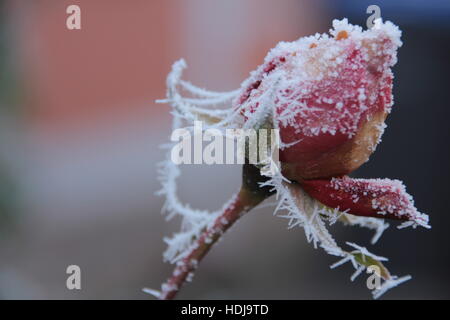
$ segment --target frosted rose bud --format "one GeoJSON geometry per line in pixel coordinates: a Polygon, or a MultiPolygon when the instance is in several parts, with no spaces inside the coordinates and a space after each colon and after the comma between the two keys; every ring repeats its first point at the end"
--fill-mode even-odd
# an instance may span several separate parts
{"type": "Polygon", "coordinates": [[[427,226],[428,220],[428,216],[418,212],[414,205],[412,197],[406,192],[405,187],[401,181],[388,179],[357,179],[346,177],[338,178],[315,180],[306,180],[302,182],[303,189],[311,196],[325,205],[333,208],[337,208],[341,211],[360,216],[395,219],[398,220],[411,221],[419,225],[427,226]]]}
{"type": "Polygon", "coordinates": [[[268,105],[275,106],[274,126],[279,127],[281,140],[285,147],[280,150],[283,174],[288,178],[294,180],[313,179],[346,175],[366,162],[377,146],[385,126],[384,121],[393,103],[392,92],[392,73],[390,69],[396,62],[397,48],[401,45],[399,29],[390,22],[382,23],[380,28],[363,31],[360,27],[350,25],[346,19],[340,21],[334,20],[330,36],[324,35],[308,37],[289,43],[281,43],[268,54],[263,65],[244,83],[237,103],[246,119],[261,108],[271,109],[268,105]]]}
{"type": "MultiPolygon", "coordinates": [[[[390,274],[382,262],[388,259],[370,253],[365,247],[347,242],[354,250],[349,251],[341,248],[327,229],[327,221],[331,224],[340,221],[348,225],[359,225],[376,231],[371,243],[375,243],[389,225],[379,217],[405,221],[398,227],[417,226],[429,227],[428,216],[415,209],[413,200],[400,181],[387,179],[355,179],[345,176],[366,161],[376,148],[385,126],[384,122],[393,103],[391,67],[395,65],[397,50],[401,45],[399,29],[390,22],[383,23],[377,18],[374,28],[364,31],[359,27],[351,25],[345,20],[333,22],[332,36],[318,35],[278,44],[267,56],[263,64],[244,81],[239,90],[228,92],[211,92],[180,79],[186,64],[183,59],[176,62],[167,78],[167,98],[158,102],[170,103],[173,108],[173,128],[194,124],[198,120],[205,121],[207,126],[220,132],[225,129],[228,138],[235,138],[235,129],[244,129],[238,139],[239,158],[245,153],[250,163],[244,164],[241,189],[221,210],[213,213],[191,209],[189,204],[180,203],[177,193],[176,180],[180,171],[172,160],[164,163],[161,179],[169,217],[178,216],[182,218],[181,231],[165,241],[169,246],[164,257],[177,265],[172,275],[162,286],[162,291],[146,290],[160,299],[173,299],[183,283],[190,279],[195,269],[214,243],[244,214],[276,192],[278,202],[275,211],[283,211],[283,217],[289,220],[289,228],[296,226],[303,227],[308,241],[332,255],[341,257],[331,268],[350,262],[355,269],[351,281],[365,271],[379,275],[385,281],[374,286],[374,299],[399,284],[409,280],[411,276],[398,277],[390,274]],[[282,172],[278,170],[278,145],[282,172]],[[265,136],[266,131],[252,131],[261,129],[275,129],[265,136]],[[219,105],[229,106],[231,101],[231,108],[215,108],[219,105]]],[[[233,145],[226,158],[234,153],[233,145]]]]}

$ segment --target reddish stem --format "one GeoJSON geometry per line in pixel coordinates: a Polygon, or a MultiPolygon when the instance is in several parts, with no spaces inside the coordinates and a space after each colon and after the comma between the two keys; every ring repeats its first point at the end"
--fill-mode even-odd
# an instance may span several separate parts
{"type": "Polygon", "coordinates": [[[169,300],[174,298],[186,280],[195,270],[198,264],[208,252],[216,241],[243,215],[263,200],[252,196],[247,190],[242,189],[233,199],[223,213],[217,217],[213,224],[209,227],[197,238],[190,251],[183,259],[179,261],[171,276],[162,286],[162,290],[159,299],[164,300],[169,300]]]}

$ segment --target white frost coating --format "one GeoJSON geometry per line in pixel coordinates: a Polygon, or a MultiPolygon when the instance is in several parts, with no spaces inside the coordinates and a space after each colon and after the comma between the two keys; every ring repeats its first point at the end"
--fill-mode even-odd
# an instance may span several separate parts
{"type": "Polygon", "coordinates": [[[153,296],[158,299],[161,295],[161,292],[160,291],[148,288],[143,288],[142,291],[153,296]]]}
{"type": "Polygon", "coordinates": [[[364,261],[364,257],[368,256],[372,258],[377,261],[387,261],[388,259],[383,257],[379,257],[369,252],[365,247],[361,247],[353,243],[347,242],[346,243],[347,245],[352,246],[352,247],[358,249],[351,252],[345,252],[345,254],[343,258],[330,266],[331,269],[333,269],[344,264],[345,263],[350,261],[351,262],[353,267],[358,271],[358,270],[362,265],[364,268],[368,267],[359,263],[358,263],[355,257],[356,254],[361,254],[363,257],[363,263],[364,261]]]}
{"type": "Polygon", "coordinates": [[[356,249],[356,250],[351,253],[353,254],[357,253],[362,254],[363,258],[363,261],[365,261],[365,257],[370,257],[378,261],[388,261],[388,259],[384,257],[374,255],[367,250],[367,248],[359,246],[354,243],[348,242],[346,242],[346,244],[356,249]]]}
{"type": "Polygon", "coordinates": [[[389,226],[383,219],[377,218],[357,216],[349,214],[343,214],[339,220],[341,220],[345,224],[353,226],[357,225],[358,226],[367,228],[375,231],[375,233],[371,240],[371,244],[375,244],[380,238],[383,233],[389,226]]]}
{"type": "MultiPolygon", "coordinates": [[[[347,69],[349,64],[354,67],[353,74],[345,76],[347,81],[358,79],[361,69],[370,68],[383,74],[379,80],[381,85],[386,86],[392,77],[392,73],[390,69],[397,61],[396,54],[398,47],[402,44],[400,39],[401,31],[390,22],[380,23],[380,28],[363,31],[361,27],[350,25],[346,19],[333,21],[333,27],[330,31],[332,37],[326,34],[304,37],[292,42],[281,42],[269,52],[262,65],[250,73],[250,77],[242,83],[240,95],[233,101],[234,108],[242,108],[245,117],[249,117],[260,108],[262,96],[270,90],[276,87],[275,98],[278,115],[277,120],[281,126],[289,126],[294,127],[297,133],[302,133],[307,136],[313,136],[327,132],[333,135],[339,132],[346,135],[350,138],[355,135],[361,118],[365,115],[369,104],[373,105],[377,99],[379,91],[366,92],[367,79],[363,79],[359,82],[362,87],[356,88],[350,85],[326,96],[315,96],[318,83],[339,78],[342,71],[347,69]],[[356,48],[361,54],[361,60],[356,60],[350,63],[348,59],[353,53],[356,48]],[[347,31],[347,39],[340,41],[335,41],[340,31],[347,31]],[[315,106],[312,100],[317,104],[325,103],[335,107],[331,108],[315,106]],[[356,99],[354,105],[342,108],[352,100],[356,99]],[[298,119],[302,119],[302,123],[298,124],[298,119]],[[355,97],[355,90],[359,94],[355,97]]],[[[393,100],[391,95],[385,106],[385,111],[389,113],[393,100]]],[[[380,133],[384,132],[380,126],[380,133]]]]}
{"type": "Polygon", "coordinates": [[[392,279],[388,280],[383,283],[379,289],[376,289],[372,291],[372,292],[374,299],[377,299],[383,295],[384,293],[400,284],[409,280],[413,277],[409,275],[399,278],[395,276],[392,276],[392,279]]]}

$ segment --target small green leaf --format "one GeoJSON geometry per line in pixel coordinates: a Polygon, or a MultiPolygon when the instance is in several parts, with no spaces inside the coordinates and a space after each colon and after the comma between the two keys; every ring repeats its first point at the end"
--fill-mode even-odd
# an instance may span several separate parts
{"type": "Polygon", "coordinates": [[[359,252],[355,253],[351,253],[355,258],[356,262],[357,262],[361,265],[365,266],[366,268],[373,265],[377,266],[380,270],[380,276],[385,280],[387,280],[391,278],[391,276],[387,268],[381,262],[377,260],[372,257],[365,255],[359,252]]]}

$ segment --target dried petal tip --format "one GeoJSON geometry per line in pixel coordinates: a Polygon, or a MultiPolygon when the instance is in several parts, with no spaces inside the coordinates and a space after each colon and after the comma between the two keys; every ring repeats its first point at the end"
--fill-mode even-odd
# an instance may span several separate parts
{"type": "Polygon", "coordinates": [[[418,225],[429,228],[428,223],[428,216],[417,211],[414,205],[413,198],[406,192],[405,187],[402,182],[398,180],[382,179],[355,179],[347,177],[341,178],[334,178],[330,180],[308,180],[303,182],[303,187],[307,193],[325,205],[334,208],[341,210],[354,215],[372,217],[393,219],[407,221],[401,227],[418,225]]]}

